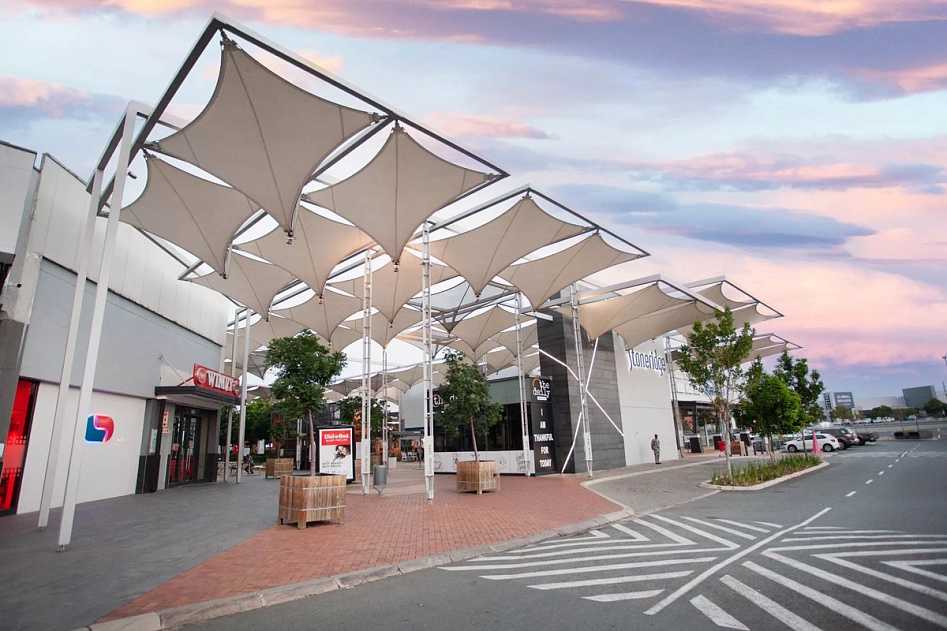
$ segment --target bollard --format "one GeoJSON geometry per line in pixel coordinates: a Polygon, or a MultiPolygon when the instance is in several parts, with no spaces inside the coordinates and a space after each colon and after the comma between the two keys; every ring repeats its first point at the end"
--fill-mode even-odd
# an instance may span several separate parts
{"type": "Polygon", "coordinates": [[[387,485],[387,467],[383,465],[374,465],[373,470],[373,486],[380,496],[387,485]]]}

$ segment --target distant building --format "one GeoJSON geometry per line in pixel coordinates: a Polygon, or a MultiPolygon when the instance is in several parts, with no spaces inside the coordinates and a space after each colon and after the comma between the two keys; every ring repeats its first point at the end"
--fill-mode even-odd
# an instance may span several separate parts
{"type": "Polygon", "coordinates": [[[905,407],[920,409],[931,399],[938,398],[937,393],[933,385],[915,387],[902,389],[903,396],[905,407]]]}
{"type": "Polygon", "coordinates": [[[850,409],[855,409],[855,404],[854,397],[852,392],[833,392],[832,396],[834,400],[834,407],[844,407],[850,409]]]}

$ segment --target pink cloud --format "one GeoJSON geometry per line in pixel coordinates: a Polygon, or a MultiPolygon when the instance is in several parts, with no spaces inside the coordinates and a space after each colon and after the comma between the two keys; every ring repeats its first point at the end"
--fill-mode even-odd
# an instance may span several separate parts
{"type": "Polygon", "coordinates": [[[537,128],[529,126],[514,118],[498,116],[435,113],[427,116],[426,121],[434,127],[453,136],[478,137],[510,138],[551,139],[553,136],[537,128]]]}
{"type": "Polygon", "coordinates": [[[89,95],[68,88],[60,84],[37,81],[12,77],[0,77],[0,108],[30,108],[41,111],[48,116],[59,119],[65,115],[66,106],[79,102],[89,102],[89,95]]]}
{"type": "Polygon", "coordinates": [[[938,64],[930,66],[891,70],[864,69],[855,73],[856,78],[872,83],[896,87],[904,93],[911,93],[937,91],[947,87],[947,64],[938,64]]]}

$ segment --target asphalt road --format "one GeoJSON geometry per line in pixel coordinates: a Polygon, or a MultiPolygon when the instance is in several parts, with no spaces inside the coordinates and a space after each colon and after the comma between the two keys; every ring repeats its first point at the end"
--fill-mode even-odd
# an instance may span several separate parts
{"type": "Polygon", "coordinates": [[[266,629],[410,629],[415,630],[552,629],[794,629],[801,631],[859,628],[921,630],[947,627],[947,442],[881,441],[830,456],[828,467],[759,492],[722,492],[588,533],[501,554],[385,580],[300,601],[209,621],[188,629],[240,631],[266,629]]]}

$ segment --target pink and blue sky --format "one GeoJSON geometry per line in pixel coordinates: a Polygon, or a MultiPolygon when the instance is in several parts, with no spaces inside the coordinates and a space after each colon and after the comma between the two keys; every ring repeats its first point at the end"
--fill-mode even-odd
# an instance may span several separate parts
{"type": "MultiPolygon", "coordinates": [[[[527,182],[605,225],[653,254],[629,267],[637,277],[656,273],[685,282],[723,274],[786,316],[758,327],[804,346],[800,354],[823,373],[827,389],[871,396],[899,394],[902,387],[942,384],[947,375],[947,183],[947,1],[855,0],[838,4],[809,0],[651,0],[242,0],[210,3],[199,0],[6,0],[0,11],[0,139],[53,156],[86,177],[129,98],[155,103],[215,9],[308,58],[514,174],[507,187],[527,182]]],[[[216,73],[211,59],[175,104],[177,114],[194,116],[206,100],[216,73]]]]}

